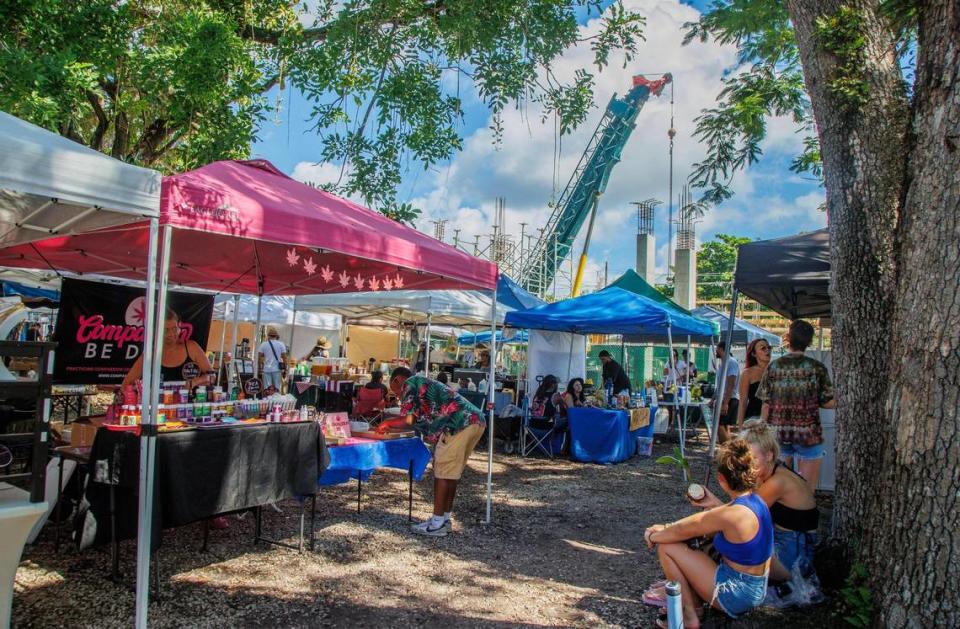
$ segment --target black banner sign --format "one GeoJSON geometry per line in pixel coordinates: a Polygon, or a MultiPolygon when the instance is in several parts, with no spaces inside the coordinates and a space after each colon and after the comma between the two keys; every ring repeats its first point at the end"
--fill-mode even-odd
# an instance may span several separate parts
{"type": "MultiPolygon", "coordinates": [[[[54,366],[54,382],[76,384],[119,384],[142,352],[145,310],[145,289],[70,279],[64,279],[62,283],[60,305],[54,337],[58,343],[54,366]]],[[[194,340],[205,350],[213,311],[213,296],[187,293],[168,292],[167,305],[180,315],[180,338],[194,340]]]]}

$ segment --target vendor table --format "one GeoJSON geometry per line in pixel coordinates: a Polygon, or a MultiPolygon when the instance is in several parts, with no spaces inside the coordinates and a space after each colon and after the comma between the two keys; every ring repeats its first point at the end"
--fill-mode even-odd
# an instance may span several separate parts
{"type": "MultiPolygon", "coordinates": [[[[219,514],[247,509],[295,497],[315,496],[319,477],[326,459],[326,446],[318,423],[267,424],[159,434],[157,438],[153,548],[157,549],[162,530],[209,518],[219,514]]],[[[89,461],[91,476],[76,524],[78,544],[81,550],[99,544],[137,537],[137,498],[140,446],[139,438],[133,432],[115,432],[100,428],[93,444],[89,461]]]]}
{"type": "MultiPolygon", "coordinates": [[[[569,428],[571,439],[570,451],[572,459],[584,462],[593,462],[605,464],[617,463],[627,460],[635,454],[637,449],[637,437],[642,435],[645,427],[630,431],[631,416],[629,410],[610,410],[588,407],[568,409],[569,428]]],[[[655,414],[655,408],[651,408],[650,413],[655,414]]]]}
{"type": "Polygon", "coordinates": [[[353,478],[358,480],[358,512],[360,508],[360,499],[363,481],[368,479],[377,468],[393,468],[408,471],[408,518],[412,518],[412,480],[421,480],[432,456],[430,451],[419,438],[405,438],[339,446],[329,448],[330,463],[317,482],[321,486],[338,484],[346,482],[353,478]]]}

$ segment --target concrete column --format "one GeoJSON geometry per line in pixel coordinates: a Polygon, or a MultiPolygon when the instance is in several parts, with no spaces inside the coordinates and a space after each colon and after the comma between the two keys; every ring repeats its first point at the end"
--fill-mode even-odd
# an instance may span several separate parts
{"type": "Polygon", "coordinates": [[[692,309],[696,307],[696,289],[697,277],[696,266],[697,256],[695,250],[687,249],[677,249],[674,269],[675,285],[675,300],[678,304],[687,309],[692,309]]]}
{"type": "Polygon", "coordinates": [[[651,233],[646,234],[637,234],[636,239],[636,271],[648,284],[653,285],[655,274],[655,236],[651,233]]]}

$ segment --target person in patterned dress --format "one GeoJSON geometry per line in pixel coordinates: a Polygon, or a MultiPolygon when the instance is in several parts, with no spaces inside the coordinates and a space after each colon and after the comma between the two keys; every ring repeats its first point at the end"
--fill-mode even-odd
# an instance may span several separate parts
{"type": "Polygon", "coordinates": [[[470,455],[483,434],[486,425],[482,412],[447,385],[421,375],[414,376],[406,367],[397,367],[391,374],[389,387],[400,399],[402,417],[382,422],[377,431],[385,431],[389,428],[412,425],[423,437],[426,442],[434,444],[434,505],[432,518],[411,527],[414,533],[430,536],[446,536],[452,529],[452,508],[458,484],[470,455]]]}
{"type": "Polygon", "coordinates": [[[757,398],[762,400],[761,417],[776,431],[782,457],[788,466],[792,468],[793,457],[797,457],[799,471],[812,490],[816,490],[822,459],[824,455],[822,430],[819,413],[819,408],[835,408],[832,384],[826,366],[819,361],[803,354],[813,341],[814,327],[804,320],[795,320],[790,324],[788,338],[790,353],[771,362],[762,377],[757,392],[757,398]]]}

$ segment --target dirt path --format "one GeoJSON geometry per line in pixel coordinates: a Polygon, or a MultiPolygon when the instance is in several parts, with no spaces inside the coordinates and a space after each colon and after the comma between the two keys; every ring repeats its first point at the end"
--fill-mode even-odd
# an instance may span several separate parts
{"type": "MultiPolygon", "coordinates": [[[[325,489],[318,504],[317,552],[300,555],[287,549],[253,545],[253,518],[231,519],[229,531],[212,533],[212,553],[200,554],[200,525],[187,526],[165,536],[162,552],[163,602],[151,606],[151,622],[158,627],[208,626],[495,627],[652,627],[656,614],[638,600],[646,584],[661,577],[655,556],[646,550],[641,535],[646,524],[673,520],[691,512],[682,499],[682,484],[672,469],[654,463],[652,458],[637,458],[617,466],[584,465],[564,460],[525,459],[498,454],[495,464],[494,525],[483,526],[485,456],[478,451],[472,458],[455,512],[454,534],[446,538],[423,538],[409,534],[406,515],[406,476],[400,473],[380,472],[364,488],[361,513],[356,513],[356,484],[325,489]]],[[[27,549],[16,579],[14,627],[128,627],[133,619],[133,543],[124,543],[125,585],[108,582],[109,554],[105,548],[78,554],[70,548],[54,555],[51,532],[45,532],[37,546],[27,549]]],[[[737,627],[824,626],[829,612],[821,608],[811,613],[757,611],[737,627]]],[[[283,503],[283,513],[266,516],[266,532],[282,530],[291,543],[298,520],[297,502],[283,503]]],[[[414,518],[429,515],[430,482],[415,484],[414,518]]],[[[666,453],[671,446],[658,443],[654,454],[666,453]]],[[[714,617],[709,626],[727,626],[725,620],[714,617]]],[[[702,478],[703,460],[695,462],[695,473],[702,478]]]]}

